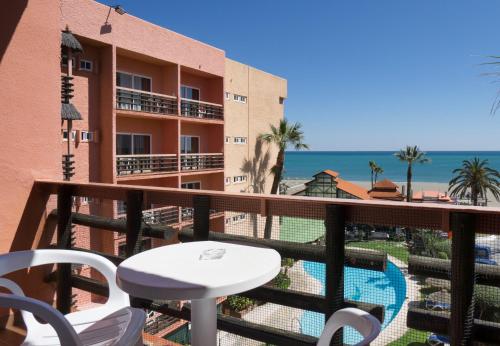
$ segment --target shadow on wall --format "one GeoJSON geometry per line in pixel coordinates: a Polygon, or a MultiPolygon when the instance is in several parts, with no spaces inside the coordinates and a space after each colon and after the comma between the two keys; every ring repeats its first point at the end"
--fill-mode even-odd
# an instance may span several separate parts
{"type": "MultiPolygon", "coordinates": [[[[10,252],[17,251],[28,250],[36,248],[47,248],[54,236],[58,218],[49,216],[47,210],[47,206],[56,205],[49,199],[50,195],[45,190],[34,182],[25,206],[10,248],[10,252]]],[[[7,277],[19,284],[27,296],[42,300],[51,304],[53,301],[55,288],[53,284],[45,283],[48,275],[52,271],[53,265],[45,265],[28,270],[24,269],[7,275],[7,277]]],[[[0,312],[0,327],[5,326],[8,318],[8,312],[3,308],[0,312]]],[[[18,312],[16,310],[15,319],[16,323],[21,320],[18,312]]]]}
{"type": "Polygon", "coordinates": [[[258,138],[255,147],[254,156],[252,160],[245,159],[242,166],[241,171],[249,175],[250,183],[249,192],[258,193],[265,193],[265,184],[266,178],[268,171],[268,167],[270,159],[270,154],[268,149],[265,153],[263,153],[262,144],[264,143],[258,138]]]}
{"type": "MultiPolygon", "coordinates": [[[[249,192],[258,193],[265,193],[265,184],[268,173],[268,169],[270,158],[269,149],[264,153],[261,139],[257,139],[253,158],[251,160],[245,159],[242,166],[241,171],[249,176],[250,181],[249,192]]],[[[251,214],[253,229],[253,237],[258,239],[258,222],[256,214],[251,214]]]]}
{"type": "Polygon", "coordinates": [[[2,3],[2,15],[0,15],[0,21],[2,26],[2,30],[0,30],[0,62],[2,62],[5,53],[10,43],[19,22],[21,18],[23,13],[27,6],[27,0],[18,0],[14,1],[6,1],[2,3]]]}

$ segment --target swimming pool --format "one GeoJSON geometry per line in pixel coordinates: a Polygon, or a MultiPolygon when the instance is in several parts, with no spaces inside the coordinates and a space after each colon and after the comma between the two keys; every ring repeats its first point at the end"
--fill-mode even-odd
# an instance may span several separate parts
{"type": "MultiPolygon", "coordinates": [[[[385,316],[382,328],[385,328],[395,318],[404,302],[406,295],[406,281],[400,269],[388,260],[386,272],[381,272],[349,267],[345,267],[344,277],[345,279],[345,298],[351,300],[377,304],[381,304],[385,306],[385,316]]],[[[324,315],[319,313],[309,311],[305,311],[301,318],[302,333],[318,337],[322,332],[324,325],[324,315]]],[[[325,279],[325,264],[316,262],[310,262],[304,261],[303,266],[305,272],[322,283],[322,287],[321,294],[324,294],[325,279]]],[[[351,328],[345,328],[344,335],[344,343],[349,344],[355,344],[361,340],[361,335],[351,328]]]]}

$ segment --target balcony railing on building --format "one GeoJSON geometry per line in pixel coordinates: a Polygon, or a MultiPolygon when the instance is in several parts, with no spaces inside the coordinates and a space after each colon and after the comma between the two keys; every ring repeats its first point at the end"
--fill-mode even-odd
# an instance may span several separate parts
{"type": "Polygon", "coordinates": [[[186,117],[198,118],[218,120],[223,120],[224,116],[224,110],[222,105],[205,102],[201,101],[185,99],[181,99],[181,116],[186,117]]]}
{"type": "MultiPolygon", "coordinates": [[[[349,299],[344,298],[352,283],[346,279],[345,267],[364,270],[373,290],[393,286],[394,290],[402,290],[394,297],[401,300],[401,309],[395,310],[396,316],[378,338],[377,344],[389,344],[397,339],[424,342],[430,332],[451,336],[451,345],[472,345],[472,342],[500,345],[500,323],[495,316],[500,295],[497,288],[500,284],[500,266],[478,262],[478,255],[475,251],[476,234],[491,235],[483,239],[493,242],[491,236],[500,237],[500,209],[431,204],[242,194],[229,194],[225,192],[172,189],[107,184],[73,183],[54,181],[36,181],[35,187],[45,201],[57,193],[57,210],[50,214],[50,218],[57,218],[58,232],[58,247],[89,251],[89,249],[76,248],[71,242],[72,224],[88,226],[87,232],[117,232],[126,236],[126,257],[137,253],[142,236],[172,241],[210,240],[236,242],[273,248],[285,259],[293,259],[290,267],[284,262],[281,277],[293,268],[298,279],[291,279],[294,286],[286,287],[272,283],[239,295],[263,303],[271,303],[282,311],[271,316],[267,310],[258,314],[253,309],[251,321],[223,313],[217,316],[218,330],[243,337],[237,345],[247,345],[246,339],[277,345],[314,345],[318,339],[301,328],[291,328],[291,311],[324,314],[327,319],[334,311],[347,306],[353,306],[369,312],[382,321],[391,318],[393,306],[383,306],[381,296],[371,296],[370,303],[361,301],[357,292],[349,299]],[[407,239],[378,240],[376,248],[364,249],[369,244],[366,239],[359,240],[361,248],[354,248],[351,242],[345,246],[352,225],[376,225],[406,230],[408,236],[437,232],[431,239],[439,243],[443,232],[450,232],[449,249],[436,248],[437,257],[424,256],[423,252],[413,252],[405,246],[407,239]],[[72,195],[126,201],[126,220],[116,220],[100,216],[77,213],[71,209],[72,195]],[[144,221],[151,216],[141,210],[145,200],[151,203],[192,210],[193,226],[182,229],[162,226],[153,226],[144,221]],[[238,223],[236,231],[213,222],[210,216],[211,208],[220,213],[247,213],[249,222],[238,223]],[[384,279],[376,274],[386,272],[393,266],[399,267],[403,282],[396,286],[396,277],[384,279]],[[274,218],[272,239],[260,239],[259,235],[267,218],[274,218]],[[475,288],[490,295],[492,311],[482,314],[484,297],[475,295],[475,288]],[[429,303],[429,297],[439,285],[440,296],[449,297],[447,302],[429,303]],[[307,275],[307,264],[322,264],[325,270],[307,275]],[[304,241],[296,236],[304,231],[320,241],[304,241]],[[425,332],[418,340],[411,340],[412,334],[419,335],[414,329],[425,332]],[[389,252],[382,251],[386,245],[389,252]]],[[[71,287],[101,295],[107,295],[107,286],[94,278],[85,277],[68,269],[69,275],[58,275],[58,307],[65,313],[73,298],[71,287]]],[[[176,309],[166,302],[157,302],[131,297],[132,305],[184,320],[190,320],[189,304],[176,309]]],[[[125,258],[107,253],[100,254],[119,264],[125,258]]],[[[342,345],[342,331],[334,341],[334,345],[342,345]]],[[[65,265],[58,268],[62,274],[65,265]]],[[[319,316],[315,323],[322,324],[319,316]]]]}
{"type": "Polygon", "coordinates": [[[220,169],[224,169],[224,157],[222,153],[204,153],[202,154],[199,153],[195,154],[181,154],[181,171],[196,170],[220,169]]]}
{"type": "Polygon", "coordinates": [[[151,155],[116,155],[116,167],[118,176],[137,174],[157,173],[164,172],[176,172],[178,169],[178,162],[177,155],[173,154],[155,154],[151,155]]]}
{"type": "Polygon", "coordinates": [[[116,87],[116,105],[117,109],[124,110],[152,113],[170,115],[177,115],[178,111],[178,107],[177,98],[172,96],[137,90],[120,87],[116,87]]]}

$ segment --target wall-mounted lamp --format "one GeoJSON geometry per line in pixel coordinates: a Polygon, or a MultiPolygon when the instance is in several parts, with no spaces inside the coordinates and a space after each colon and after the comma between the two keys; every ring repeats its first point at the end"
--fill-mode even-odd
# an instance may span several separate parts
{"type": "Polygon", "coordinates": [[[113,7],[116,12],[121,15],[125,14],[126,12],[122,6],[121,5],[117,5],[113,7]]]}

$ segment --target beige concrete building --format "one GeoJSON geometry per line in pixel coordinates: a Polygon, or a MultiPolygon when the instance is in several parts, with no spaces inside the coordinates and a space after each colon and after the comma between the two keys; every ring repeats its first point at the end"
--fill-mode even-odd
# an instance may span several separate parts
{"type": "Polygon", "coordinates": [[[276,125],[284,116],[284,102],[287,96],[287,80],[230,59],[226,58],[225,65],[225,157],[226,161],[225,178],[225,190],[233,192],[244,192],[269,193],[273,181],[269,178],[270,168],[274,165],[277,153],[277,148],[259,143],[258,136],[262,133],[269,131],[270,124],[276,125]]]}

